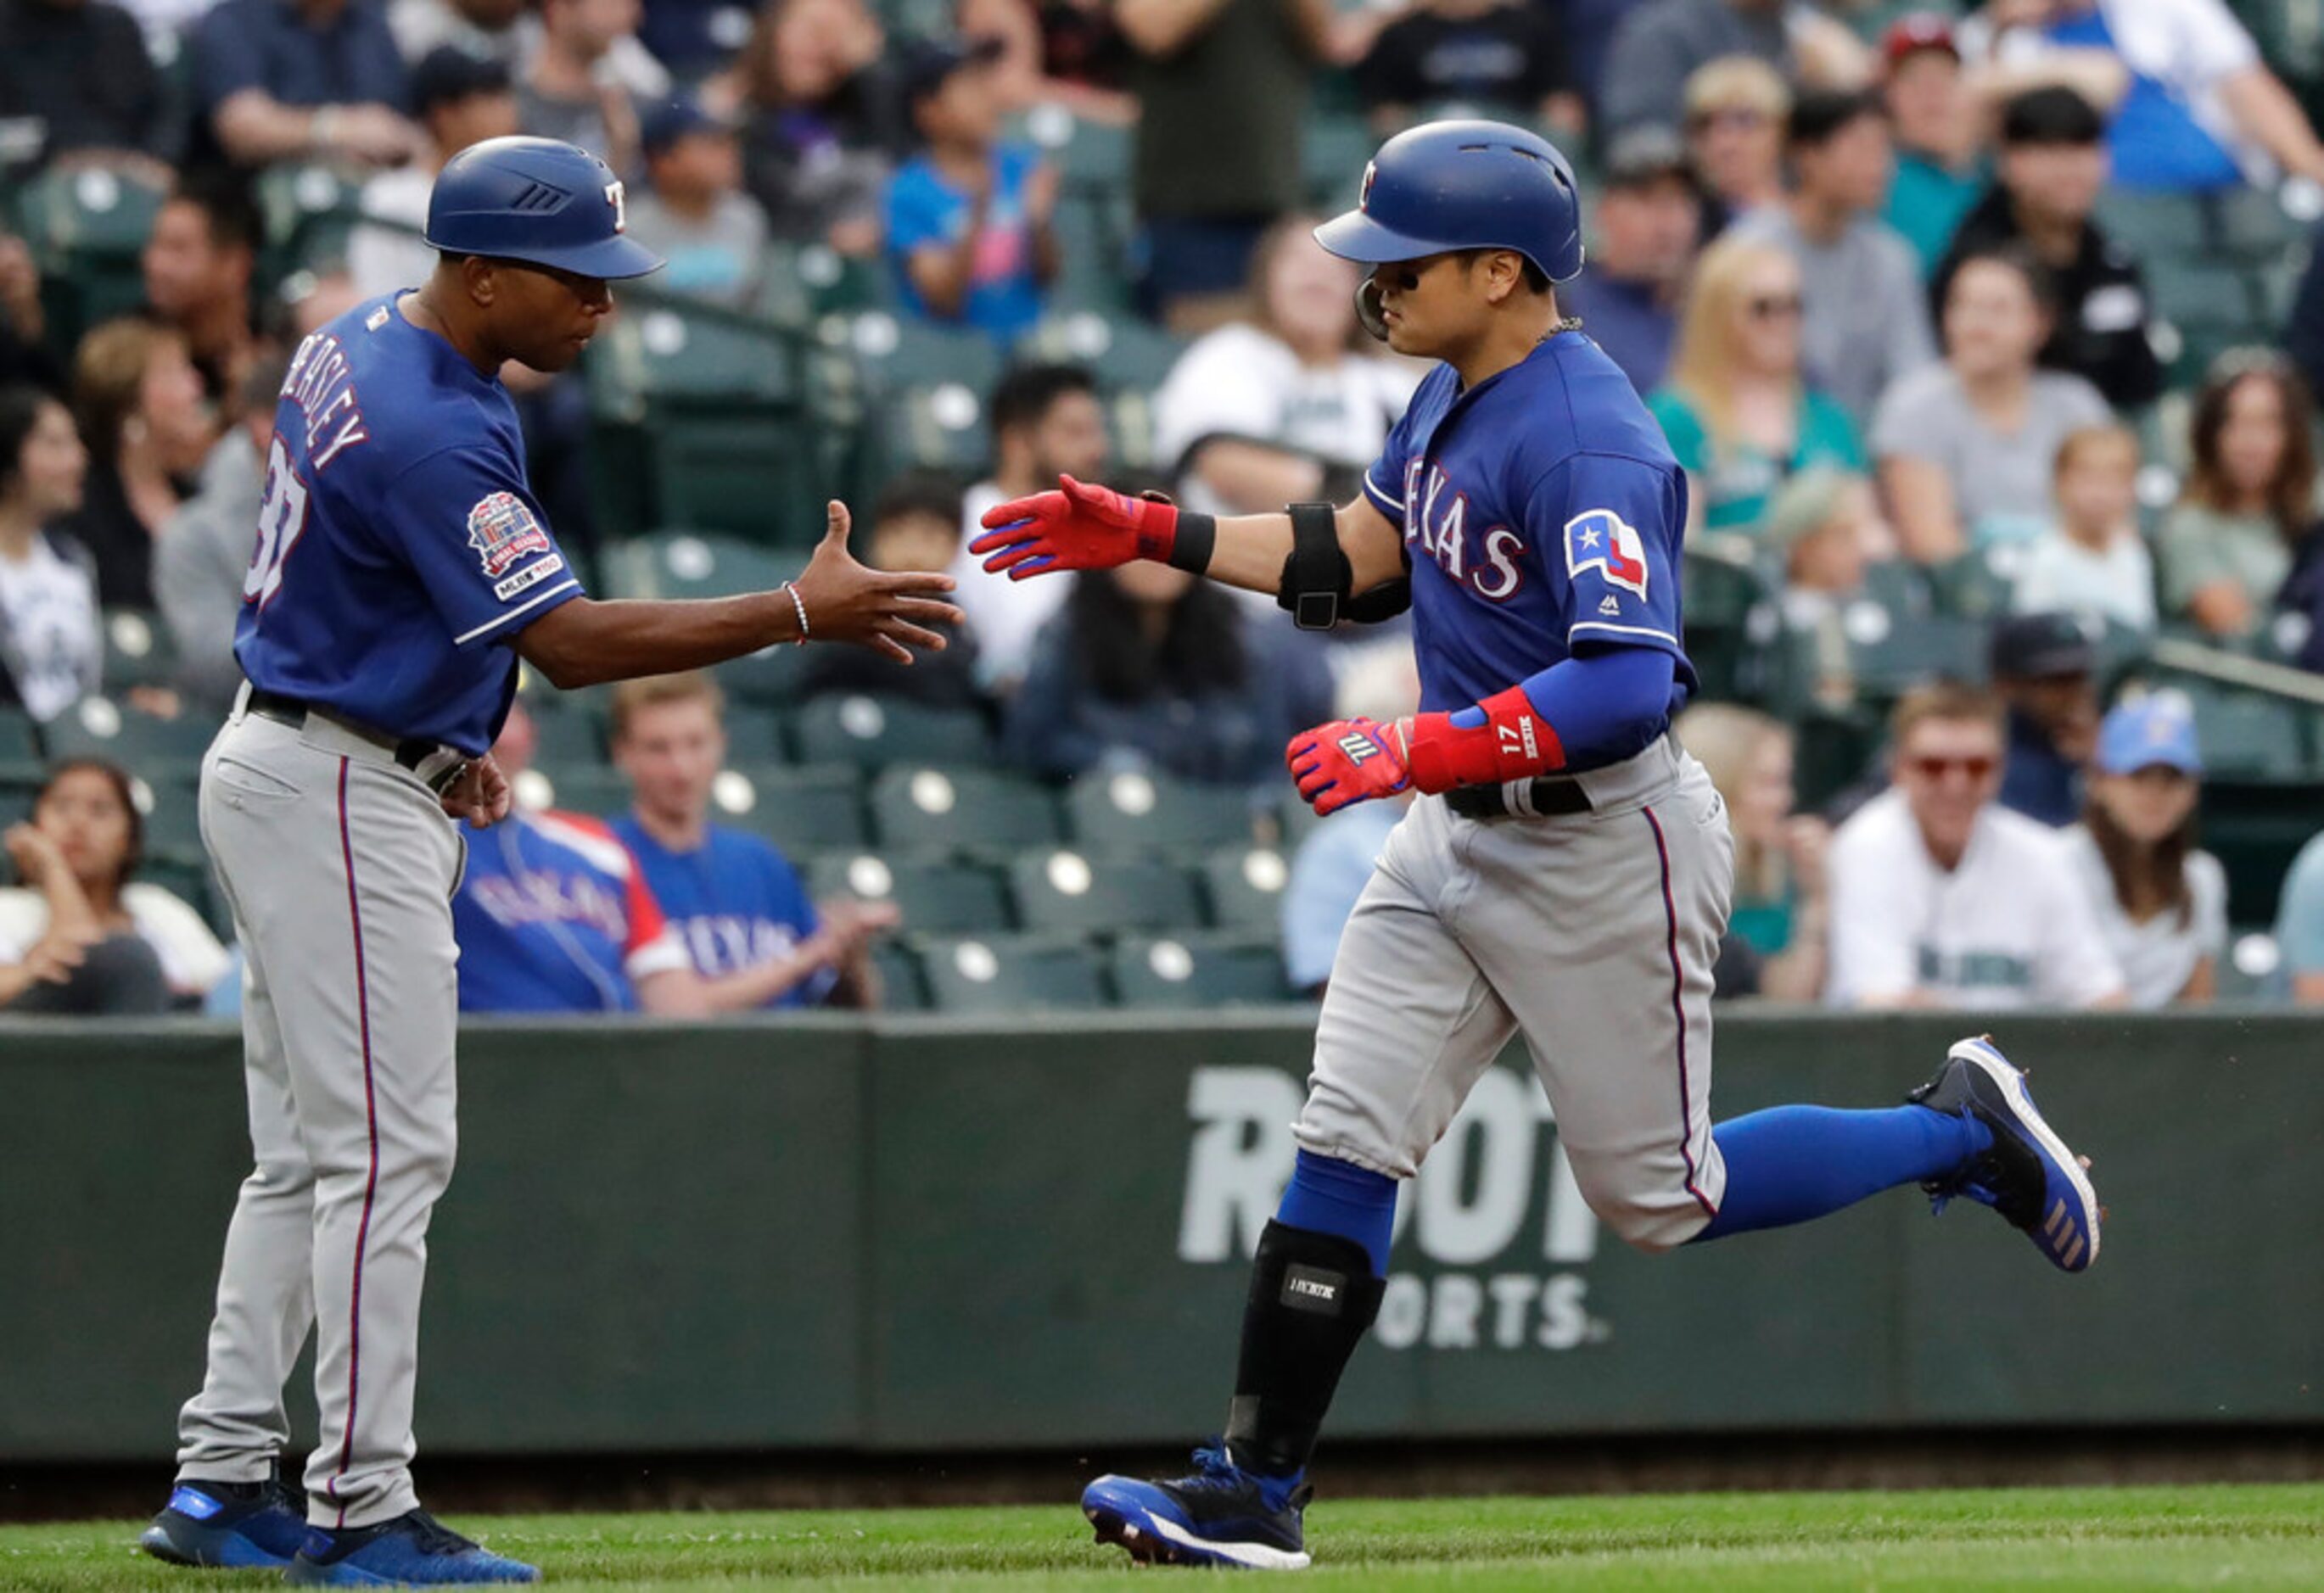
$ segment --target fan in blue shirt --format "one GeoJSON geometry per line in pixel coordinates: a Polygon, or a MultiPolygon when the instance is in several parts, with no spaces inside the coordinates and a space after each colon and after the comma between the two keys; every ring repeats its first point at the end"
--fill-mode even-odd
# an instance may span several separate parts
{"type": "Polygon", "coordinates": [[[830,1005],[876,1007],[880,991],[869,953],[876,937],[899,922],[893,904],[838,899],[816,907],[788,860],[760,836],[707,823],[711,787],[724,763],[726,747],[718,688],[704,675],[680,675],[623,684],[613,696],[613,753],[633,787],[636,806],[610,826],[636,859],[673,932],[685,945],[714,1012],[830,1005]]]}

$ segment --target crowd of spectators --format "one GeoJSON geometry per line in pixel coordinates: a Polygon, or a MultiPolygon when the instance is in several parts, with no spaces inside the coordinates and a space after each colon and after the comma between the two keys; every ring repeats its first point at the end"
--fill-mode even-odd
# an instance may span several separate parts
{"type": "MultiPolygon", "coordinates": [[[[1798,676],[1784,707],[1892,707],[1878,759],[1815,814],[1794,812],[1798,734],[1778,714],[1705,701],[1680,729],[1727,795],[1738,879],[1721,990],[1845,1005],[2157,1004],[2209,994],[2228,938],[2223,870],[2194,843],[2203,726],[2169,689],[2108,701],[2098,640],[2171,633],[2324,666],[2324,570],[2311,387],[2324,373],[2324,264],[2307,274],[2279,341],[2189,370],[2137,240],[2109,229],[2108,194],[2224,199],[2324,182],[2324,143],[2223,0],[2000,0],[1965,14],[1774,0],[1409,0],[1349,9],[1320,0],[963,0],[935,16],[859,0],[770,0],[755,8],[599,0],[0,0],[0,170],[10,183],[83,171],[163,191],[137,262],[140,307],[60,336],[32,250],[0,233],[0,704],[50,725],[100,687],[111,613],[143,615],[167,638],[175,674],[135,687],[134,712],[215,719],[240,681],[231,649],[278,391],[299,337],[340,308],[418,281],[433,262],[415,235],[436,171],[473,142],[521,130],[589,146],[626,181],[629,229],[670,262],[658,289],[758,315],[804,245],[880,277],[895,315],[992,341],[1007,368],[979,401],[991,447],[982,480],[911,468],[860,507],[869,562],[963,576],[960,642],[915,668],[817,649],[801,668],[805,697],[883,696],[981,717],[1007,762],[1049,781],[1141,768],[1240,798],[1276,778],[1284,740],[1349,704],[1401,701],[1401,633],[1308,638],[1259,604],[1157,566],[1019,584],[982,577],[963,549],[984,509],[1073,474],[1227,513],[1351,494],[1422,373],[1367,338],[1353,310],[1357,272],[1314,245],[1309,123],[1327,105],[1380,135],[1456,106],[1532,122],[1575,153],[1584,174],[1590,259],[1561,298],[1644,393],[1691,480],[1690,548],[1755,573],[1798,676]],[[1138,314],[1183,341],[1169,371],[1129,410],[1110,371],[1024,353],[1058,291],[1064,180],[1040,115],[1131,131],[1122,177],[1138,314]],[[1969,569],[2000,588],[1976,617],[1978,679],[1868,697],[1853,660],[1868,640],[1927,621],[1969,569]],[[259,182],[271,166],[327,165],[361,195],[343,254],[274,282],[259,182]]],[[[610,749],[635,798],[618,823],[532,813],[477,843],[460,902],[464,1004],[475,1009],[613,1008],[682,1014],[880,998],[871,954],[893,909],[807,897],[793,862],[706,816],[725,750],[717,686],[694,678],[645,684],[612,702],[610,749]]],[[[23,887],[0,906],[0,1004],[132,1010],[199,1000],[226,953],[139,883],[134,770],[61,762],[7,843],[23,887]]],[[[1349,894],[1397,808],[1318,827],[1291,861],[1285,918],[1287,986],[1319,986],[1349,894]]],[[[582,383],[511,369],[540,493],[574,546],[593,547],[589,411],[582,383]]],[[[2312,846],[2287,880],[2278,938],[2294,992],[2324,997],[2324,852],[2312,846]]],[[[503,761],[530,756],[520,708],[503,761]]]]}

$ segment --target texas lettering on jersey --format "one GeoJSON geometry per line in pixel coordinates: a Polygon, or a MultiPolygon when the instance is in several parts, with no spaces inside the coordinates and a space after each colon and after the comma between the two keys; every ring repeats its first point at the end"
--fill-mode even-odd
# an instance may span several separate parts
{"type": "Polygon", "coordinates": [[[1444,470],[1425,458],[1414,458],[1406,463],[1405,474],[1405,539],[1408,548],[1416,548],[1449,576],[1491,603],[1505,603],[1522,588],[1526,546],[1519,533],[1500,524],[1481,531],[1473,557],[1468,546],[1468,494],[1452,489],[1444,470]]]}

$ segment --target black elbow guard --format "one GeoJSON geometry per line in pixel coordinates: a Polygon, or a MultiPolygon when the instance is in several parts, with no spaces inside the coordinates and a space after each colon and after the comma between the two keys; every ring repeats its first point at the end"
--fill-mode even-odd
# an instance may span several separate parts
{"type": "Polygon", "coordinates": [[[1302,502],[1287,505],[1293,529],[1293,549],[1284,564],[1277,601],[1302,630],[1328,631],[1343,619],[1360,623],[1376,623],[1401,614],[1410,604],[1409,579],[1401,576],[1352,597],[1352,567],[1338,539],[1335,506],[1326,502],[1302,502]]]}

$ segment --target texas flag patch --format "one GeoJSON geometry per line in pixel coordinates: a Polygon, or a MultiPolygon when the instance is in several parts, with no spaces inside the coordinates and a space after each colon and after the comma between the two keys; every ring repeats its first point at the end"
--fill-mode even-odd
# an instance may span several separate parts
{"type": "Polygon", "coordinates": [[[1610,510],[1598,509],[1586,511],[1569,520],[1564,527],[1565,557],[1570,580],[1595,568],[1607,583],[1637,594],[1642,600],[1647,596],[1648,567],[1641,534],[1610,510]]]}

